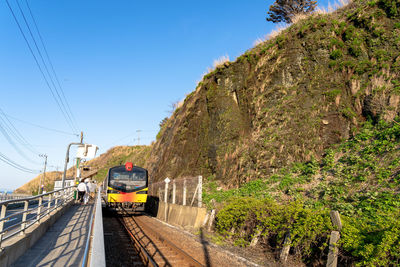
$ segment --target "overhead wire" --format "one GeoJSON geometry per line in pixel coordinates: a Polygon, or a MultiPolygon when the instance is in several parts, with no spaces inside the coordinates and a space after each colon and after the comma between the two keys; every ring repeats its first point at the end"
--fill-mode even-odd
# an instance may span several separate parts
{"type": "Polygon", "coordinates": [[[18,154],[22,156],[26,160],[35,164],[39,164],[40,163],[36,162],[27,156],[16,144],[11,137],[9,133],[9,130],[6,125],[2,124],[4,123],[4,121],[0,116],[0,131],[6,139],[9,144],[15,149],[18,154]]]}
{"type": "Polygon", "coordinates": [[[36,20],[30,7],[27,0],[25,0],[26,5],[28,9],[33,22],[38,35],[47,59],[49,63],[54,76],[56,80],[62,96],[66,104],[68,110],[72,118],[73,123],[76,128],[79,128],[77,122],[68,102],[65,96],[64,91],[62,87],[57,74],[48,53],[41,34],[36,22],[36,20]]]}
{"type": "Polygon", "coordinates": [[[44,67],[52,85],[53,85],[54,92],[55,91],[58,98],[59,104],[60,102],[63,109],[68,118],[68,121],[74,130],[77,132],[77,130],[74,126],[71,116],[67,110],[67,109],[59,93],[55,84],[52,76],[50,73],[46,63],[40,50],[36,41],[36,39],[33,34],[30,26],[20,5],[19,0],[16,0],[17,5],[20,12],[27,28],[36,48],[37,51],[44,67]]]}
{"type": "Polygon", "coordinates": [[[60,130],[55,129],[40,125],[30,122],[20,119],[10,115],[3,112],[3,115],[7,117],[20,122],[23,123],[39,128],[49,131],[60,133],[60,134],[71,135],[79,137],[79,134],[77,134],[60,130]]]}
{"type": "Polygon", "coordinates": [[[16,128],[14,125],[8,118],[5,114],[3,110],[0,107],[0,118],[3,122],[5,126],[9,129],[9,133],[23,146],[28,150],[34,154],[35,154],[37,155],[41,153],[35,149],[22,135],[16,128]],[[1,114],[5,119],[5,120],[1,118],[1,114]]]}
{"type": "MultiPolygon", "coordinates": [[[[51,87],[49,82],[34,52],[16,16],[15,13],[8,0],[6,0],[7,5],[15,21],[16,22],[21,34],[22,34],[24,40],[28,47],[30,52],[33,57],[38,68],[41,73],[43,78],[53,97],[56,103],[63,115],[67,123],[71,129],[71,130],[76,132],[76,131],[67,116],[64,110],[59,102],[59,100],[56,96],[52,87],[51,87]]],[[[36,42],[34,41],[36,45],[37,50],[38,48],[36,42]]],[[[43,58],[42,56],[42,61],[44,61],[43,58]]],[[[19,3],[17,1],[18,5],[19,7],[19,3]]],[[[41,55],[41,53],[38,54],[41,55]]],[[[47,69],[46,65],[45,66],[47,69]]]]}
{"type": "Polygon", "coordinates": [[[6,156],[4,154],[0,153],[0,161],[1,161],[21,171],[34,174],[40,173],[40,170],[35,170],[27,168],[17,163],[10,159],[6,156]]]}

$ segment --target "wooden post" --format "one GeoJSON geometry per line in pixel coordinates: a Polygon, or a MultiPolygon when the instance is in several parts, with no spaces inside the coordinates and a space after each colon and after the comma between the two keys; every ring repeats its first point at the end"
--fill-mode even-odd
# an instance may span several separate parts
{"type": "Polygon", "coordinates": [[[198,193],[197,191],[198,195],[198,207],[201,208],[202,206],[202,176],[198,176],[198,193]]]}
{"type": "Polygon", "coordinates": [[[258,241],[262,231],[260,230],[262,229],[257,229],[254,236],[253,237],[250,244],[250,247],[253,247],[257,245],[258,241]]]}
{"type": "Polygon", "coordinates": [[[290,232],[288,232],[285,237],[285,238],[282,250],[280,255],[280,259],[282,263],[285,263],[287,260],[288,255],[290,250],[291,240],[290,232]]]}
{"type": "Polygon", "coordinates": [[[342,226],[342,225],[339,213],[338,211],[333,210],[330,212],[330,216],[333,226],[335,226],[339,232],[340,230],[341,232],[342,226]]]}
{"type": "Polygon", "coordinates": [[[340,232],[338,232],[342,229],[342,225],[339,213],[340,212],[332,210],[330,213],[331,220],[333,225],[337,230],[331,232],[331,234],[329,242],[329,249],[328,258],[326,266],[329,267],[335,267],[337,266],[338,256],[338,249],[337,244],[340,238],[340,232]]]}
{"type": "Polygon", "coordinates": [[[211,213],[207,212],[203,222],[202,225],[203,228],[206,224],[209,218],[210,214],[211,213]]]}
{"type": "Polygon", "coordinates": [[[172,203],[175,204],[176,202],[176,185],[175,180],[173,180],[173,184],[172,199],[172,203]]]}
{"type": "Polygon", "coordinates": [[[186,178],[184,178],[183,185],[183,204],[185,207],[186,203],[186,196],[187,192],[186,183],[186,178]]]}
{"type": "Polygon", "coordinates": [[[329,243],[329,249],[328,258],[326,266],[329,267],[335,267],[337,266],[338,256],[338,252],[337,243],[340,238],[340,233],[337,231],[332,231],[329,243]]]}
{"type": "Polygon", "coordinates": [[[213,209],[211,213],[211,214],[208,225],[208,231],[212,231],[211,230],[215,217],[215,209],[213,209]]]}

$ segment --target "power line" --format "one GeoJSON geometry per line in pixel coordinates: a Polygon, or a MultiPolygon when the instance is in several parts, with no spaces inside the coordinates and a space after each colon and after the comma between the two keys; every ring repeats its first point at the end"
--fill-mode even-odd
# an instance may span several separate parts
{"type": "Polygon", "coordinates": [[[66,115],[53,91],[52,87],[51,87],[47,78],[41,66],[40,65],[38,60],[31,46],[28,41],[26,36],[11,6],[8,0],[6,0],[6,2],[13,17],[26,43],[28,47],[30,52],[34,59],[36,64],[44,79],[47,86],[50,90],[52,95],[64,117],[72,131],[76,131],[74,128],[66,115]]]}
{"type": "Polygon", "coordinates": [[[24,172],[36,174],[36,173],[40,173],[40,171],[27,168],[15,162],[4,155],[5,154],[0,153],[0,161],[2,161],[7,164],[19,170],[24,172]]]}
{"type": "Polygon", "coordinates": [[[11,133],[18,142],[23,146],[34,154],[40,154],[40,152],[39,152],[28,142],[16,128],[13,124],[5,115],[4,111],[0,108],[0,115],[4,115],[2,116],[6,119],[5,120],[0,117],[0,118],[8,129],[9,129],[9,133],[11,133]]]}
{"type": "Polygon", "coordinates": [[[67,116],[70,124],[74,130],[75,131],[77,131],[73,124],[72,119],[69,113],[68,113],[64,103],[62,100],[60,95],[55,84],[51,74],[50,73],[46,63],[40,50],[37,44],[36,39],[33,34],[23,11],[19,3],[19,0],[16,0],[18,7],[19,10],[22,16],[26,26],[34,43],[35,46],[44,67],[49,78],[51,83],[53,86],[58,98],[58,101],[61,103],[63,110],[67,116]]]}
{"type": "Polygon", "coordinates": [[[27,0],[25,0],[26,5],[28,8],[31,17],[38,35],[47,59],[49,63],[54,76],[56,80],[62,96],[67,107],[69,114],[71,115],[72,121],[76,127],[77,128],[79,128],[76,121],[69,104],[66,98],[57,74],[47,51],[47,49],[44,42],[41,34],[37,25],[36,20],[29,5],[27,0]]]}
{"type": "Polygon", "coordinates": [[[38,163],[34,161],[27,156],[23,152],[15,143],[10,136],[9,131],[11,131],[7,128],[9,126],[5,125],[3,126],[4,121],[0,116],[0,131],[6,139],[8,142],[17,152],[19,154],[25,159],[35,164],[39,164],[38,163]],[[8,131],[6,130],[8,129],[8,131]]]}
{"type": "MultiPolygon", "coordinates": [[[[137,129],[135,132],[131,133],[130,134],[118,139],[117,140],[107,144],[106,146],[110,146],[115,144],[123,140],[136,134],[137,134],[137,129]]],[[[140,132],[158,132],[155,130],[140,130],[140,132]]],[[[147,139],[151,139],[149,138],[144,138],[147,139]]],[[[137,140],[136,138],[133,140],[137,140]]]]}
{"type": "Polygon", "coordinates": [[[3,115],[14,120],[30,125],[35,127],[43,129],[48,131],[57,132],[62,134],[69,135],[79,136],[79,134],[76,134],[55,129],[43,126],[30,122],[28,122],[24,120],[20,119],[10,115],[3,112],[3,115]]]}

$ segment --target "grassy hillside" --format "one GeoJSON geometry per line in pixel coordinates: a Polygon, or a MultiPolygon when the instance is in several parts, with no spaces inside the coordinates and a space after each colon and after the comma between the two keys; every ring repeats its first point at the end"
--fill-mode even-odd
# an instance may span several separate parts
{"type": "MultiPolygon", "coordinates": [[[[39,186],[40,179],[43,179],[43,174],[39,174],[39,175],[30,181],[26,183],[22,186],[13,191],[15,193],[30,194],[35,195],[37,194],[39,186]]],[[[44,182],[43,181],[44,186],[44,190],[48,192],[53,190],[54,188],[54,181],[62,177],[62,172],[58,172],[54,171],[52,172],[46,172],[44,182]]],[[[71,175],[71,172],[67,173],[71,175]]]]}
{"type": "MultiPolygon", "coordinates": [[[[105,179],[108,168],[118,165],[124,164],[128,161],[131,161],[138,166],[144,166],[151,148],[150,146],[135,146],[131,147],[127,146],[118,146],[112,148],[105,153],[96,158],[85,163],[84,164],[91,167],[90,172],[93,170],[98,170],[98,172],[94,179],[101,183],[105,179]]],[[[15,190],[16,193],[37,194],[38,187],[40,178],[44,176],[41,174],[36,177],[27,183],[15,190]]],[[[62,177],[62,172],[46,172],[46,178],[44,183],[46,192],[54,189],[54,181],[62,177]]],[[[76,171],[75,166],[67,170],[67,177],[76,177],[76,171]]],[[[84,171],[81,175],[85,175],[84,171]]]]}

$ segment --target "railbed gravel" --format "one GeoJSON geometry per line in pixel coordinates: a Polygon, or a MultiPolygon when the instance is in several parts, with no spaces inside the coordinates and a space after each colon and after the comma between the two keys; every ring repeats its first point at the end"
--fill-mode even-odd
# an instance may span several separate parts
{"type": "Polygon", "coordinates": [[[156,218],[145,215],[135,217],[144,223],[157,230],[162,236],[170,241],[196,259],[197,261],[206,266],[274,266],[282,266],[272,259],[267,257],[261,250],[233,248],[222,247],[212,244],[207,236],[213,235],[212,234],[202,229],[198,231],[194,234],[179,227],[173,226],[161,221],[156,218]],[[253,261],[247,259],[242,256],[250,256],[253,261]]]}

